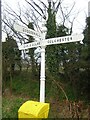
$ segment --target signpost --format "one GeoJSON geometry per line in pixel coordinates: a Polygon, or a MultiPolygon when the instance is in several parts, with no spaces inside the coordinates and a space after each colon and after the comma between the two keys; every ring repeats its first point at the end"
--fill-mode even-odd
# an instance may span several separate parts
{"type": "Polygon", "coordinates": [[[83,39],[83,34],[77,34],[75,35],[71,35],[63,37],[59,37],[48,39],[43,40],[35,42],[33,42],[21,45],[19,48],[19,50],[22,50],[31,48],[35,47],[44,46],[56,44],[68,43],[73,42],[79,41],[83,39]]]}
{"type": "Polygon", "coordinates": [[[46,29],[45,26],[42,26],[42,36],[41,33],[39,33],[31,29],[26,28],[19,25],[15,25],[14,27],[16,31],[21,32],[25,34],[31,35],[31,36],[40,38],[41,39],[37,42],[33,42],[21,45],[19,48],[19,50],[29,49],[30,48],[37,47],[41,46],[41,64],[40,79],[40,102],[45,102],[45,47],[48,45],[56,44],[60,44],[74,42],[81,41],[81,43],[84,37],[83,34],[79,34],[67,36],[54,38],[46,39],[45,38],[46,29]]]}

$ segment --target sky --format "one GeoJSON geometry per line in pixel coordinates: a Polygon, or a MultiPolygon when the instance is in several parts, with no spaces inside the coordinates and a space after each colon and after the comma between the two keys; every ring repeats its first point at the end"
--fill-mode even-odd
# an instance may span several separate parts
{"type": "MultiPolygon", "coordinates": [[[[74,2],[75,1],[76,5],[75,6],[75,10],[79,10],[80,12],[76,19],[75,19],[73,27],[73,33],[81,33],[83,30],[85,26],[86,15],[87,17],[88,15],[88,3],[90,0],[68,0],[64,0],[65,4],[70,4],[74,2]]],[[[10,6],[14,9],[16,9],[17,3],[17,1],[21,1],[20,2],[22,1],[22,4],[24,4],[24,0],[2,0],[5,1],[8,5],[9,3],[9,7],[10,6]]],[[[5,35],[6,34],[2,34],[2,39],[4,39],[5,35]]],[[[37,3],[38,0],[33,0],[37,3]]],[[[43,0],[46,1],[45,3],[47,3],[47,1],[48,0],[43,0]]],[[[53,0],[55,1],[57,0],[53,0]]]]}

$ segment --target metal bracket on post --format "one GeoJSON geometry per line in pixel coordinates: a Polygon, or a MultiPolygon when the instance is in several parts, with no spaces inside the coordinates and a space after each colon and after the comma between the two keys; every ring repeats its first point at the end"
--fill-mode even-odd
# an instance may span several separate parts
{"type": "Polygon", "coordinates": [[[80,44],[83,44],[83,41],[81,39],[80,44]]]}

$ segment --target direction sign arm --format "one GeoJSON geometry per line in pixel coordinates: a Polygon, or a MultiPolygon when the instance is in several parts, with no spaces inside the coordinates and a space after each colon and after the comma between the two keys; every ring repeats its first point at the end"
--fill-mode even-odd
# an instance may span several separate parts
{"type": "Polygon", "coordinates": [[[34,37],[41,38],[42,40],[41,33],[38,32],[26,27],[16,24],[14,24],[14,29],[18,32],[20,32],[34,37]]]}
{"type": "Polygon", "coordinates": [[[82,41],[84,37],[83,34],[76,34],[78,35],[73,35],[62,37],[53,38],[44,40],[41,44],[44,45],[48,45],[57,44],[61,44],[66,43],[75,42],[82,41]]]}

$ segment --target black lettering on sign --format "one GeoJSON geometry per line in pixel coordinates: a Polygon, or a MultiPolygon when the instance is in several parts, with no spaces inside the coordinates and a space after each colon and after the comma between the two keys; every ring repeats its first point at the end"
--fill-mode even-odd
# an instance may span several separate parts
{"type": "Polygon", "coordinates": [[[70,37],[70,40],[72,40],[72,37],[70,37]]]}
{"type": "Polygon", "coordinates": [[[53,41],[56,42],[56,39],[53,41]]]}
{"type": "Polygon", "coordinates": [[[28,45],[25,46],[28,47],[28,45]]]}
{"type": "Polygon", "coordinates": [[[30,33],[28,32],[30,31],[26,30],[27,33],[30,33]]]}
{"type": "Polygon", "coordinates": [[[59,42],[59,39],[57,39],[57,42],[59,42]]]}
{"type": "Polygon", "coordinates": [[[62,41],[64,41],[64,38],[62,38],[62,41]]]}
{"type": "Polygon", "coordinates": [[[65,37],[65,42],[67,40],[65,37]]]}
{"type": "Polygon", "coordinates": [[[24,33],[24,28],[22,29],[23,31],[24,33]]]}
{"type": "Polygon", "coordinates": [[[69,41],[69,37],[67,37],[68,42],[69,41]]]}
{"type": "Polygon", "coordinates": [[[51,44],[51,39],[50,42],[51,44]]]}
{"type": "Polygon", "coordinates": [[[26,32],[27,32],[26,28],[25,31],[26,32]]]}
{"type": "Polygon", "coordinates": [[[47,42],[49,43],[49,39],[47,42]]]}
{"type": "Polygon", "coordinates": [[[51,40],[51,43],[53,43],[53,40],[51,40]]]}

